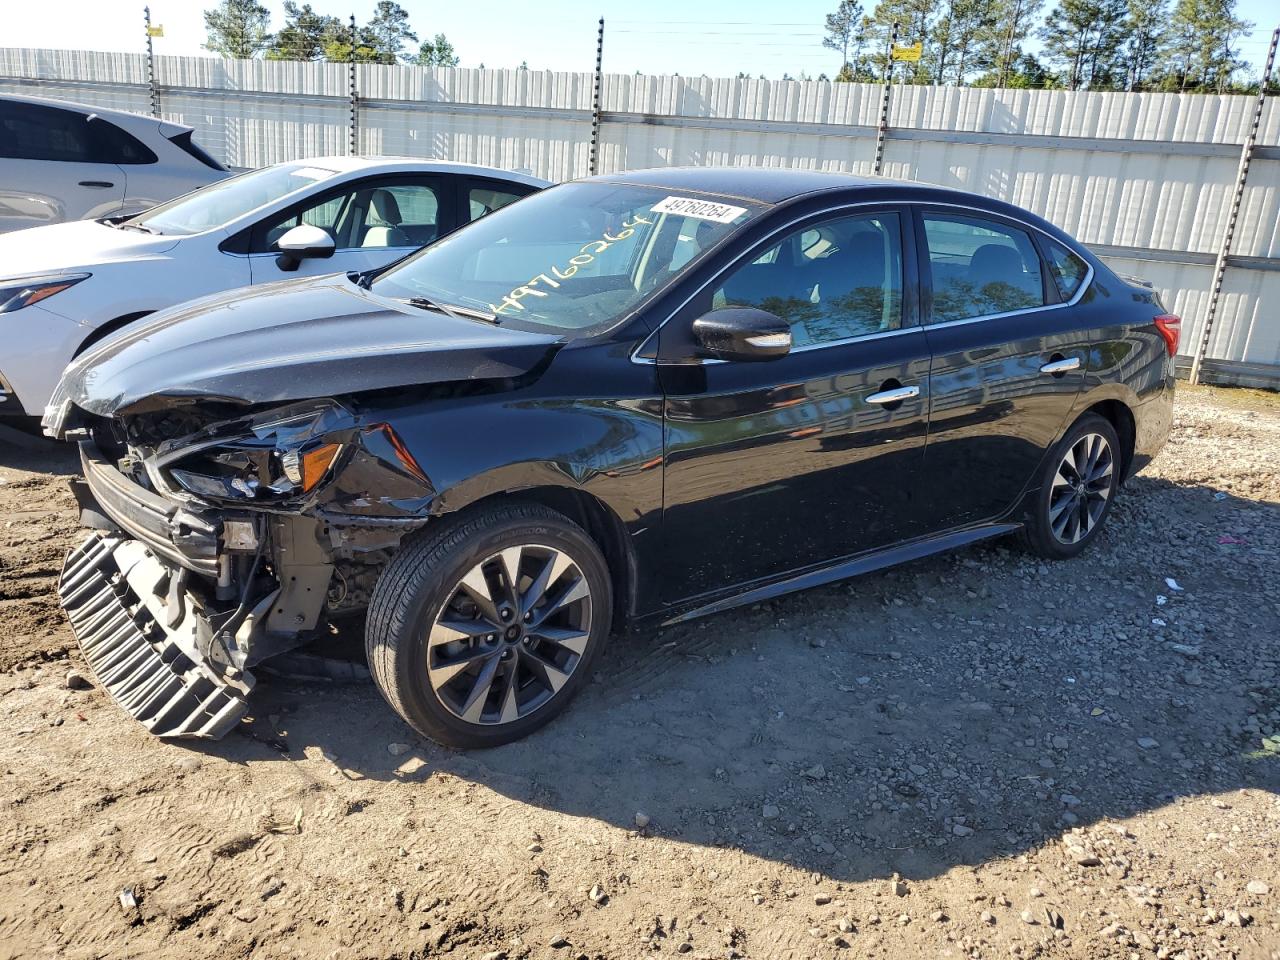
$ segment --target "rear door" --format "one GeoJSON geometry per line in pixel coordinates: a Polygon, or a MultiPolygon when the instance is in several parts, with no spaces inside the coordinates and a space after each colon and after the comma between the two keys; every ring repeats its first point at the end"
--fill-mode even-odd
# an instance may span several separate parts
{"type": "Polygon", "coordinates": [[[125,174],[117,164],[108,161],[110,143],[105,142],[87,114],[51,106],[33,104],[0,98],[0,232],[64,221],[107,216],[119,209],[125,194],[125,174]]]}
{"type": "Polygon", "coordinates": [[[352,271],[360,272],[380,267],[405,256],[436,239],[455,219],[455,198],[444,177],[399,175],[361,178],[299,202],[284,211],[265,218],[250,231],[249,248],[253,283],[352,271]],[[334,238],[336,251],[330,259],[304,259],[295,271],[282,270],[277,263],[279,238],[300,223],[321,227],[334,238]]]}
{"type": "Polygon", "coordinates": [[[1008,512],[1031,481],[1045,453],[1066,428],[1084,379],[1091,342],[1070,302],[1080,287],[1076,284],[1065,297],[1042,258],[1040,244],[1045,238],[1031,227],[995,215],[952,208],[923,208],[915,211],[923,282],[925,329],[931,350],[927,491],[922,500],[929,529],[940,530],[994,519],[1008,512]]]}
{"type": "Polygon", "coordinates": [[[925,450],[928,350],[915,305],[913,249],[901,241],[910,228],[909,212],[890,207],[815,218],[758,248],[708,286],[662,328],[659,365],[665,396],[665,600],[672,603],[892,544],[918,533],[915,505],[925,450]],[[757,306],[790,323],[794,347],[787,356],[761,363],[697,360],[689,327],[700,314],[723,306],[757,306]]]}

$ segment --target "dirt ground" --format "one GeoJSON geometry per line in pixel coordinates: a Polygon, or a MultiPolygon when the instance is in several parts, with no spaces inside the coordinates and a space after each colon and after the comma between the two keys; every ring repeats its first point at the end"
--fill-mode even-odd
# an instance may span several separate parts
{"type": "Polygon", "coordinates": [[[97,689],[68,690],[67,670],[84,669],[53,595],[62,552],[78,533],[63,477],[75,467],[64,449],[0,450],[0,957],[26,957],[619,958],[678,953],[694,958],[1280,958],[1280,398],[1257,392],[1181,389],[1174,435],[1163,456],[1123,493],[1100,542],[1079,560],[1047,566],[996,543],[616,644],[591,685],[562,719],[524,742],[488,752],[452,752],[413,737],[367,683],[329,684],[263,677],[241,733],[214,744],[164,743],[150,737],[97,689]]]}

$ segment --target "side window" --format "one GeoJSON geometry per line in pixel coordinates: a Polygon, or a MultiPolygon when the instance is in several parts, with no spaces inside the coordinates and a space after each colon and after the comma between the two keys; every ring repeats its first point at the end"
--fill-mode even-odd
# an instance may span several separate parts
{"type": "Polygon", "coordinates": [[[1043,306],[1045,301],[1040,259],[1028,234],[1023,230],[986,219],[926,213],[924,219],[933,287],[932,322],[967,319],[1043,306]]]}
{"type": "Polygon", "coordinates": [[[903,275],[901,248],[901,229],[898,214],[880,213],[843,217],[793,232],[764,254],[737,268],[712,295],[712,307],[751,306],[769,311],[790,323],[793,343],[797,347],[824,343],[901,328],[903,275]]]}
{"type": "Polygon", "coordinates": [[[469,188],[468,195],[468,221],[474,221],[521,198],[525,194],[520,194],[484,187],[477,186],[469,188]]]}
{"type": "Polygon", "coordinates": [[[439,199],[435,188],[422,184],[393,184],[369,190],[368,202],[363,204],[364,218],[356,245],[365,248],[388,247],[419,247],[435,241],[439,234],[438,221],[439,199]]]}
{"type": "Polygon", "coordinates": [[[1076,254],[1056,241],[1045,239],[1043,243],[1049,271],[1063,300],[1068,301],[1077,293],[1088,272],[1088,265],[1076,254]]]}
{"type": "Polygon", "coordinates": [[[91,162],[91,138],[90,125],[84,115],[60,109],[23,103],[0,101],[0,157],[20,159],[72,162],[91,162]]]}
{"type": "Polygon", "coordinates": [[[92,162],[128,165],[156,163],[157,156],[144,144],[127,132],[114,124],[100,118],[96,118],[89,122],[92,138],[92,162]]]}
{"type": "Polygon", "coordinates": [[[303,208],[294,208],[286,214],[260,224],[254,229],[250,252],[276,252],[279,239],[294,227],[305,224],[322,228],[333,237],[337,248],[341,249],[350,246],[345,241],[345,232],[342,228],[345,211],[353,199],[353,193],[344,193],[326,198],[303,208]]]}

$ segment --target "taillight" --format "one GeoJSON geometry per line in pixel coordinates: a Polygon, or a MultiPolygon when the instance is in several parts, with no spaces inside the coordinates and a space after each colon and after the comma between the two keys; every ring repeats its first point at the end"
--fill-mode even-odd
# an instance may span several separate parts
{"type": "Polygon", "coordinates": [[[1154,317],[1154,323],[1158,331],[1165,341],[1169,356],[1173,357],[1177,352],[1180,340],[1182,318],[1171,314],[1166,314],[1154,317]]]}

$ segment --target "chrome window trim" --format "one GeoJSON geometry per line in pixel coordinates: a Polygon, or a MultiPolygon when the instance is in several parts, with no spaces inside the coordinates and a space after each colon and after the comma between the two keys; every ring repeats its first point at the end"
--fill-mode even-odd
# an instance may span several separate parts
{"type": "MultiPolygon", "coordinates": [[[[1069,301],[975,317],[909,326],[796,348],[790,353],[799,353],[909,332],[964,325],[1077,305],[1092,284],[1095,274],[1092,264],[1073,247],[1039,227],[1015,217],[966,204],[942,201],[908,200],[875,200],[843,204],[816,214],[812,213],[792,219],[776,228],[761,240],[762,245],[800,222],[846,210],[871,207],[949,208],[963,210],[1012,222],[1027,230],[1033,230],[1079,256],[1088,268],[1085,277],[1069,301]]],[[[703,284],[675,308],[634,348],[630,356],[631,362],[642,365],[659,365],[659,359],[638,357],[648,343],[658,336],[663,328],[694,299],[726,272],[722,271],[703,284]]],[[[686,361],[665,361],[675,366],[725,363],[729,361],[712,358],[696,358],[686,361]]]]}

